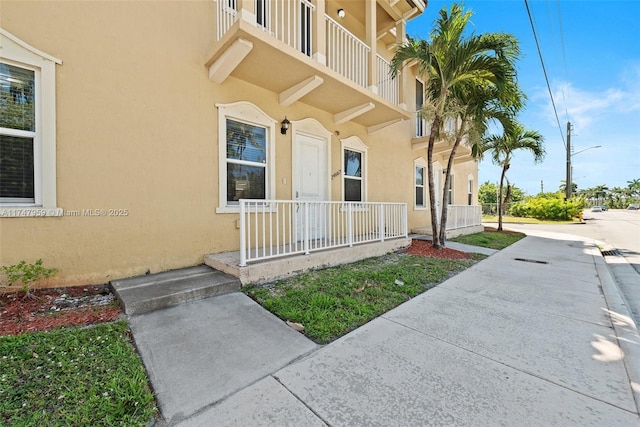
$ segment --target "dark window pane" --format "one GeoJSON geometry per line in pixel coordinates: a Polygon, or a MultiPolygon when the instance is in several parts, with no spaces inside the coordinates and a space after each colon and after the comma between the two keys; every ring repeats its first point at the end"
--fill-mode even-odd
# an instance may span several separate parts
{"type": "Polygon", "coordinates": [[[265,176],[266,168],[253,166],[240,165],[232,163],[227,163],[227,202],[236,202],[240,199],[265,199],[265,176]]]}
{"type": "Polygon", "coordinates": [[[416,205],[419,206],[425,206],[424,203],[424,187],[416,187],[416,205]]]}
{"type": "Polygon", "coordinates": [[[416,80],[416,110],[418,110],[419,111],[422,107],[424,103],[424,87],[423,83],[418,80],[416,80]]]}
{"type": "Polygon", "coordinates": [[[256,126],[227,119],[226,123],[227,127],[227,158],[231,159],[244,160],[259,163],[266,163],[266,128],[256,126]]]}
{"type": "Polygon", "coordinates": [[[416,185],[424,185],[424,168],[422,167],[416,167],[416,185]]]}
{"type": "Polygon", "coordinates": [[[256,10],[256,16],[257,24],[269,29],[268,16],[268,3],[264,0],[257,0],[255,4],[256,10]]]}
{"type": "Polygon", "coordinates": [[[301,16],[300,39],[300,46],[301,52],[307,55],[307,56],[311,56],[311,26],[312,24],[311,7],[304,3],[301,3],[301,16]]]}
{"type": "Polygon", "coordinates": [[[2,63],[0,63],[0,127],[31,131],[35,131],[35,85],[34,72],[29,70],[2,63]]]}
{"type": "Polygon", "coordinates": [[[344,180],[345,194],[345,201],[362,201],[361,190],[362,182],[361,180],[345,178],[344,180]]]}
{"type": "Polygon", "coordinates": [[[24,201],[34,202],[34,160],[33,139],[0,135],[0,198],[25,199],[24,201]]]}
{"type": "Polygon", "coordinates": [[[361,161],[362,157],[362,153],[357,152],[349,150],[344,150],[344,172],[346,176],[361,177],[362,175],[362,166],[361,161]]]}

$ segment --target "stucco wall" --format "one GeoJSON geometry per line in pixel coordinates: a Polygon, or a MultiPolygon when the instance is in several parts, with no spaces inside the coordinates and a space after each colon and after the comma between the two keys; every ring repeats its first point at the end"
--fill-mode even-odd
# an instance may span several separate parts
{"type": "MultiPolygon", "coordinates": [[[[426,224],[429,211],[414,211],[414,158],[426,155],[426,150],[412,151],[410,141],[414,123],[405,120],[369,137],[365,128],[350,122],[336,127],[332,115],[299,102],[282,108],[276,94],[231,77],[220,86],[209,80],[203,61],[214,40],[214,3],[210,1],[192,2],[15,2],[3,0],[0,4],[0,26],[22,40],[64,62],[57,66],[57,205],[65,211],[62,217],[0,219],[0,265],[43,259],[46,266],[59,268],[60,272],[48,285],[102,283],[117,278],[199,264],[205,254],[238,249],[239,232],[236,226],[237,214],[215,214],[218,203],[218,118],[215,104],[248,100],[276,120],[314,118],[333,134],[331,141],[331,174],[343,168],[339,140],[356,134],[368,147],[368,201],[407,202],[410,228],[426,224]],[[98,217],[83,215],[88,209],[126,210],[126,215],[98,217]]],[[[291,134],[276,133],[276,198],[292,198],[291,134]]],[[[341,199],[341,176],[331,180],[331,199],[341,199]]],[[[466,201],[466,168],[463,182],[456,181],[456,189],[466,201]]]]}

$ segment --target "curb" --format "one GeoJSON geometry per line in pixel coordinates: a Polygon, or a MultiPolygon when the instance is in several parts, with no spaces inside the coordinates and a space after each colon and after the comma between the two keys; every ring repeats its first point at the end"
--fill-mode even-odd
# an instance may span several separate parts
{"type": "Polygon", "coordinates": [[[624,354],[623,362],[625,367],[630,381],[630,385],[636,406],[636,412],[640,415],[640,334],[636,325],[619,290],[603,257],[598,255],[594,256],[596,270],[598,274],[609,313],[608,314],[612,324],[618,343],[624,354]]]}

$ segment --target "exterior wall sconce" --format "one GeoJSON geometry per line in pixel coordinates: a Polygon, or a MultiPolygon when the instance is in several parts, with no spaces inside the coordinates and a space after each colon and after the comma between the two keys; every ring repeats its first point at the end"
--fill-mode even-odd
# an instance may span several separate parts
{"type": "Polygon", "coordinates": [[[288,130],[290,125],[290,121],[285,116],[284,120],[281,123],[281,133],[282,135],[286,135],[287,131],[288,130]]]}
{"type": "Polygon", "coordinates": [[[341,8],[337,10],[337,14],[339,18],[344,18],[346,14],[345,13],[344,9],[341,8]]]}

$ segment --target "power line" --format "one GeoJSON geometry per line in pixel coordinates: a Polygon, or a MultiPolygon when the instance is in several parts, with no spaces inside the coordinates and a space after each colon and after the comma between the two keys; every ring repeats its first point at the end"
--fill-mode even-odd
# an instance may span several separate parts
{"type": "MultiPolygon", "coordinates": [[[[557,0],[557,7],[559,26],[560,37],[564,67],[565,75],[565,81],[567,82],[569,81],[566,55],[565,44],[563,34],[563,29],[560,6],[560,0],[557,0]]],[[[567,101],[565,95],[565,91],[563,91],[563,96],[565,104],[565,112],[567,120],[569,122],[569,116],[567,106],[567,101]]]]}
{"type": "Polygon", "coordinates": [[[551,101],[558,126],[560,132],[561,138],[566,150],[566,143],[564,137],[563,131],[559,119],[555,103],[549,81],[546,69],[537,36],[531,14],[527,0],[524,0],[532,30],[535,42],[541,63],[546,83],[551,101]]]}

